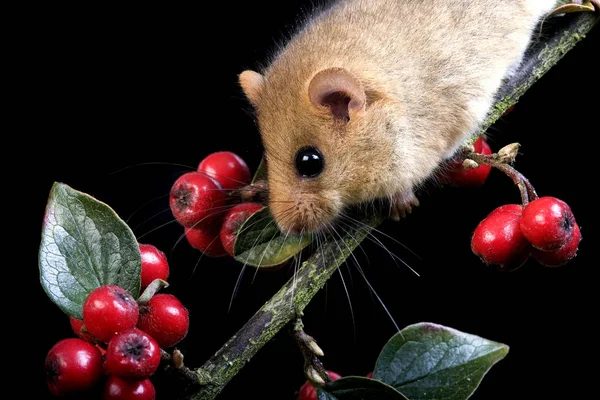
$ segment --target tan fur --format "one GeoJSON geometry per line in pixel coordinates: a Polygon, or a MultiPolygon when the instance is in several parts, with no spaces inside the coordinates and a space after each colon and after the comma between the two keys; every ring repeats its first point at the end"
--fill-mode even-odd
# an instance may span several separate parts
{"type": "Polygon", "coordinates": [[[442,161],[453,154],[484,118],[503,78],[518,66],[537,21],[555,5],[553,0],[436,0],[345,0],[313,18],[282,50],[263,73],[264,80],[248,70],[240,75],[241,86],[255,107],[267,161],[271,211],[282,231],[310,232],[322,229],[342,211],[343,207],[383,197],[392,198],[399,192],[409,193],[427,178],[442,161]],[[318,106],[309,95],[310,82],[319,72],[333,68],[343,69],[358,80],[367,103],[363,110],[350,110],[349,122],[334,118],[326,107],[318,106]],[[317,146],[325,157],[325,169],[319,177],[310,179],[299,177],[293,165],[296,150],[305,145],[317,146]]]}

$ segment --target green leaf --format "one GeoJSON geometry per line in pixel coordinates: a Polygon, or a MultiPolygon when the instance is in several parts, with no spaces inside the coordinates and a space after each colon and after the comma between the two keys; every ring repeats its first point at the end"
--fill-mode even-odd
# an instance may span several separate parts
{"type": "Polygon", "coordinates": [[[508,353],[508,346],[440,325],[429,323],[420,323],[407,327],[392,337],[384,347],[376,363],[373,377],[392,386],[411,400],[432,400],[436,399],[453,400],[468,399],[475,390],[488,370],[508,353]]]}
{"type": "Polygon", "coordinates": [[[265,207],[248,218],[240,228],[236,237],[234,245],[234,252],[236,260],[248,265],[256,267],[272,267],[283,263],[295,255],[310,243],[311,239],[309,235],[302,236],[282,235],[268,208],[269,207],[265,207]]]}
{"type": "Polygon", "coordinates": [[[137,300],[138,305],[144,305],[151,300],[154,295],[164,288],[166,288],[170,285],[167,281],[160,279],[155,279],[149,284],[137,300]]]}
{"type": "Polygon", "coordinates": [[[255,173],[251,182],[252,183],[254,183],[261,180],[266,180],[267,176],[267,173],[266,162],[263,156],[260,162],[255,173]]]}
{"type": "Polygon", "coordinates": [[[406,400],[406,397],[390,386],[380,381],[363,377],[348,376],[331,382],[317,389],[318,396],[318,400],[406,400]]]}
{"type": "Polygon", "coordinates": [[[83,303],[90,292],[97,287],[108,284],[117,284],[137,298],[140,289],[141,257],[137,241],[133,233],[124,221],[107,205],[84,193],[75,190],[64,184],[55,182],[51,189],[42,226],[42,235],[39,254],[40,281],[49,298],[70,316],[81,319],[83,303]]]}

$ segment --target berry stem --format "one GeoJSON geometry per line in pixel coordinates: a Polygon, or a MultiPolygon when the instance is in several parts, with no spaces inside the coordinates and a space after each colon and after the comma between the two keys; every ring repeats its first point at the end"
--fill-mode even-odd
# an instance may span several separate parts
{"type": "Polygon", "coordinates": [[[491,166],[501,171],[509,177],[519,189],[521,196],[523,206],[526,206],[529,202],[539,198],[533,186],[525,176],[509,164],[499,161],[497,153],[490,155],[484,155],[472,152],[466,155],[466,159],[471,159],[479,164],[483,164],[491,166]]]}
{"type": "Polygon", "coordinates": [[[266,180],[259,180],[239,189],[239,191],[236,191],[231,194],[234,197],[240,197],[242,202],[254,202],[266,205],[268,197],[268,188],[266,180]]]}

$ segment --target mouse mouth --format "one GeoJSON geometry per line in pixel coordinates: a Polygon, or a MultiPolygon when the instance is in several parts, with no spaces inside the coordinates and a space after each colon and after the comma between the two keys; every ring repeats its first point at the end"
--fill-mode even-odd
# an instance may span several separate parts
{"type": "Polygon", "coordinates": [[[338,216],[341,209],[337,201],[332,201],[331,196],[327,197],[318,195],[302,193],[293,197],[292,200],[282,201],[272,198],[269,205],[273,216],[280,230],[283,234],[294,235],[304,235],[317,233],[327,229],[338,216]]]}
{"type": "Polygon", "coordinates": [[[329,216],[325,217],[303,212],[297,212],[295,216],[289,215],[287,217],[279,218],[275,215],[275,219],[281,232],[285,235],[293,235],[295,236],[316,234],[327,230],[329,226],[334,223],[335,217],[333,216],[329,216]]]}

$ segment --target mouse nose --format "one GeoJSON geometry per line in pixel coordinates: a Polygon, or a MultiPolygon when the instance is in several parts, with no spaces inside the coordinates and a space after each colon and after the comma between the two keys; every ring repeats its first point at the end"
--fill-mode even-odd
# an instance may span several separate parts
{"type": "Polygon", "coordinates": [[[311,194],[299,193],[293,195],[286,201],[274,199],[270,202],[270,206],[273,216],[281,231],[286,234],[308,234],[320,231],[334,218],[335,214],[328,205],[327,201],[320,196],[311,194]]]}

